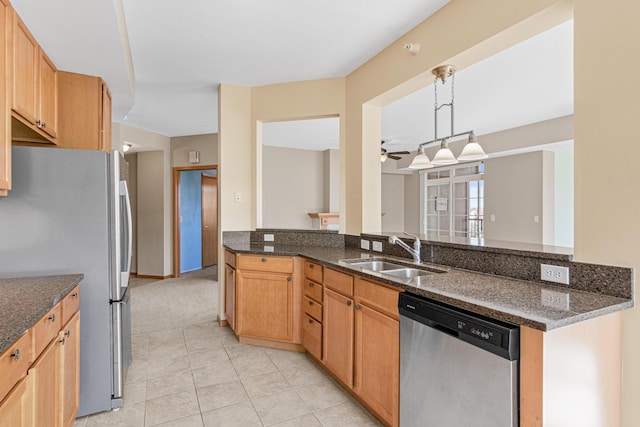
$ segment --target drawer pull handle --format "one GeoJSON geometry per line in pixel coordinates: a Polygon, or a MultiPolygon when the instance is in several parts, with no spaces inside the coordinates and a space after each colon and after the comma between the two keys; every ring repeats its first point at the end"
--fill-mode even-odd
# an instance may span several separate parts
{"type": "Polygon", "coordinates": [[[313,301],[308,301],[309,305],[312,306],[313,305],[313,301]]]}
{"type": "Polygon", "coordinates": [[[70,329],[69,331],[68,329],[64,334],[65,337],[68,338],[70,337],[71,333],[70,329]]]}
{"type": "Polygon", "coordinates": [[[55,314],[56,313],[52,314],[47,318],[47,319],[51,321],[51,322],[55,322],[56,317],[55,314]]]}
{"type": "Polygon", "coordinates": [[[351,300],[347,300],[346,303],[348,306],[351,306],[352,302],[351,300]]]}
{"type": "Polygon", "coordinates": [[[74,298],[78,298],[78,293],[76,292],[77,293],[73,293],[72,296],[74,298]]]}
{"type": "Polygon", "coordinates": [[[63,336],[63,338],[59,340],[59,343],[64,346],[65,342],[65,338],[63,336]]]}
{"type": "Polygon", "coordinates": [[[14,353],[9,356],[16,361],[18,361],[20,358],[20,352],[19,348],[17,349],[16,349],[14,353]]]}
{"type": "Polygon", "coordinates": [[[267,260],[267,259],[263,257],[262,259],[261,257],[261,261],[263,262],[266,262],[267,260]]]}
{"type": "Polygon", "coordinates": [[[314,322],[310,319],[308,319],[308,323],[311,324],[314,322]]]}

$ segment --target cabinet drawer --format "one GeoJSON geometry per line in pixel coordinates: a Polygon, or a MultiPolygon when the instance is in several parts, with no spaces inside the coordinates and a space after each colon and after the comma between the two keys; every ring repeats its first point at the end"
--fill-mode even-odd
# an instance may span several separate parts
{"type": "Polygon", "coordinates": [[[79,308],[80,300],[80,290],[78,285],[62,300],[62,315],[63,319],[62,321],[62,325],[65,325],[68,321],[79,308]]]}
{"type": "Polygon", "coordinates": [[[304,347],[307,351],[309,353],[320,361],[322,353],[322,325],[321,323],[305,314],[303,317],[303,335],[302,342],[304,347]]]}
{"type": "Polygon", "coordinates": [[[322,321],[322,304],[312,300],[305,296],[303,299],[303,310],[305,313],[319,321],[322,321]]]}
{"type": "Polygon", "coordinates": [[[322,302],[322,285],[313,281],[307,279],[304,283],[304,295],[318,302],[322,302]]]}
{"type": "Polygon", "coordinates": [[[306,278],[314,281],[322,284],[323,276],[323,269],[322,265],[317,264],[307,260],[305,260],[304,267],[304,273],[306,278]]]}
{"type": "Polygon", "coordinates": [[[324,272],[324,286],[339,292],[348,296],[353,296],[353,276],[349,274],[343,273],[332,269],[326,268],[324,272]]]}
{"type": "Polygon", "coordinates": [[[35,359],[42,352],[53,338],[56,337],[59,331],[62,327],[61,318],[61,304],[59,303],[40,319],[33,327],[33,351],[35,359]]]}
{"type": "Polygon", "coordinates": [[[293,259],[290,257],[270,257],[250,255],[239,255],[237,258],[238,269],[243,270],[249,270],[265,272],[270,272],[293,273],[293,259]]]}
{"type": "Polygon", "coordinates": [[[236,260],[236,255],[233,253],[229,251],[225,251],[224,255],[225,257],[225,263],[229,265],[231,267],[235,268],[236,260]]]}
{"type": "Polygon", "coordinates": [[[27,372],[34,358],[32,351],[32,339],[31,330],[28,330],[0,355],[0,373],[3,373],[0,377],[0,403],[13,387],[27,372]]]}
{"type": "Polygon", "coordinates": [[[357,302],[361,302],[369,306],[386,314],[395,319],[399,319],[398,302],[398,297],[399,291],[394,290],[383,285],[372,282],[359,278],[357,278],[355,284],[355,298],[357,302]]]}

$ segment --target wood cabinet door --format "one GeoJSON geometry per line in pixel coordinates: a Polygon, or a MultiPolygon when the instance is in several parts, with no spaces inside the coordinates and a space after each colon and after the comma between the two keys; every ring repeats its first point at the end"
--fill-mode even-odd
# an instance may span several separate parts
{"type": "Polygon", "coordinates": [[[38,59],[39,49],[38,44],[17,14],[13,12],[13,92],[12,109],[23,118],[30,123],[35,125],[38,112],[37,108],[38,104],[37,82],[38,76],[38,59]]]}
{"type": "Polygon", "coordinates": [[[0,405],[0,427],[30,427],[34,425],[31,420],[32,410],[32,403],[27,385],[28,378],[25,377],[18,383],[0,405]]]}
{"type": "Polygon", "coordinates": [[[291,274],[279,273],[268,273],[246,272],[238,270],[236,274],[236,322],[238,334],[263,338],[289,341],[293,341],[293,279],[291,274]]]}
{"type": "Polygon", "coordinates": [[[65,326],[60,332],[58,342],[60,346],[60,376],[59,393],[61,406],[60,415],[60,425],[63,427],[69,427],[73,425],[78,410],[79,402],[79,363],[80,343],[79,339],[80,329],[80,313],[76,312],[65,326]]]}
{"type": "Polygon", "coordinates": [[[9,44],[11,37],[12,8],[7,0],[0,0],[0,109],[0,196],[7,195],[7,191],[11,189],[11,151],[10,112],[11,94],[10,67],[11,62],[9,56],[11,51],[9,44]]]}
{"type": "Polygon", "coordinates": [[[356,304],[355,309],[355,374],[354,389],[363,401],[368,405],[391,426],[398,426],[399,412],[399,321],[361,304],[356,304]]]}
{"type": "Polygon", "coordinates": [[[57,70],[55,66],[41,49],[39,49],[39,112],[38,119],[40,122],[39,126],[42,130],[53,138],[57,138],[58,106],[57,70]]]}
{"type": "Polygon", "coordinates": [[[100,135],[100,149],[109,152],[112,146],[112,101],[110,93],[106,84],[102,82],[102,111],[100,135]]]}
{"type": "Polygon", "coordinates": [[[228,323],[231,329],[235,331],[235,300],[236,296],[235,287],[235,269],[231,268],[229,265],[225,264],[225,315],[228,323]]]}
{"type": "Polygon", "coordinates": [[[33,394],[33,417],[34,425],[39,426],[46,426],[57,427],[59,424],[59,381],[60,347],[57,339],[54,339],[44,351],[32,366],[28,373],[29,380],[31,389],[33,394]]]}
{"type": "Polygon", "coordinates": [[[352,387],[353,383],[354,317],[353,300],[344,296],[325,287],[324,292],[323,311],[323,361],[326,367],[347,386],[352,387]]]}

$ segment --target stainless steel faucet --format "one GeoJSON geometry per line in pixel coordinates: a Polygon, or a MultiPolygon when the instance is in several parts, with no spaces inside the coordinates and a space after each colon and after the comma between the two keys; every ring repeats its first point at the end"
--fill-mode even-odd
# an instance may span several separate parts
{"type": "Polygon", "coordinates": [[[418,236],[405,232],[403,232],[404,234],[414,238],[413,248],[412,248],[400,239],[395,235],[391,235],[389,238],[389,243],[393,244],[397,244],[401,247],[408,251],[413,257],[414,261],[419,263],[421,261],[420,254],[421,246],[421,242],[418,236]]]}

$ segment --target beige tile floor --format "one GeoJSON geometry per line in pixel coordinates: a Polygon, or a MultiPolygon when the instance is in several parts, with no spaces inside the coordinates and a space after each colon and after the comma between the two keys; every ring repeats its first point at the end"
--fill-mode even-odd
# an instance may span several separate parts
{"type": "Polygon", "coordinates": [[[120,410],[96,414],[76,420],[75,427],[105,426],[140,427],[144,426],[201,427],[299,426],[303,427],[326,426],[380,426],[378,422],[322,370],[304,354],[241,344],[228,327],[221,327],[214,321],[217,311],[217,284],[214,280],[215,268],[185,275],[179,279],[156,281],[137,279],[132,282],[131,292],[132,299],[133,363],[128,372],[124,395],[124,405],[120,410]],[[211,307],[207,319],[203,318],[205,306],[211,307]],[[165,312],[160,323],[156,320],[157,312],[165,312]],[[180,294],[178,304],[172,298],[180,294]]]}

